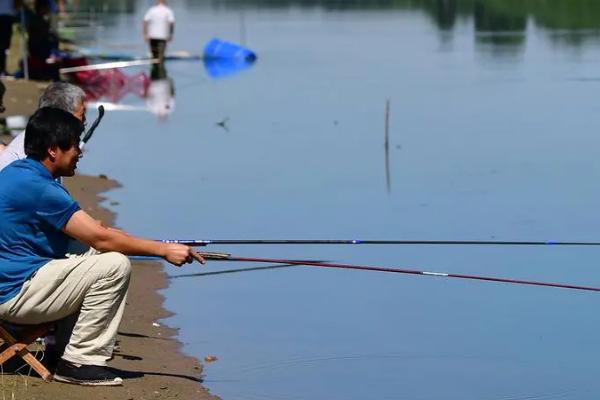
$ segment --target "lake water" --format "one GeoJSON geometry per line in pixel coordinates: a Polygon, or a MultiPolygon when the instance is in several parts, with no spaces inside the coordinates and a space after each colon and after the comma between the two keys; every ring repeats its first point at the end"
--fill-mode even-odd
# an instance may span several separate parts
{"type": "MultiPolygon", "coordinates": [[[[109,194],[121,228],[149,238],[261,239],[598,240],[600,189],[599,174],[600,4],[588,1],[329,1],[194,1],[172,2],[177,20],[175,39],[168,48],[199,54],[212,36],[244,44],[259,54],[255,66],[228,78],[211,79],[201,62],[173,61],[166,66],[174,88],[174,98],[147,100],[130,92],[119,100],[130,111],[108,111],[79,168],[83,174],[106,174],[124,185],[109,194]],[[388,151],[385,146],[386,101],[390,102],[388,151]]],[[[171,284],[164,292],[167,308],[178,313],[165,322],[179,328],[185,352],[199,358],[215,354],[219,361],[205,365],[203,384],[222,399],[597,399],[600,392],[597,370],[600,295],[590,292],[383,273],[297,267],[219,274],[213,272],[257,266],[253,264],[208,262],[207,266],[167,267],[171,284]]],[[[600,249],[552,247],[384,246],[214,246],[205,250],[229,252],[238,256],[298,258],[600,286],[600,249]]],[[[149,1],[107,3],[92,46],[142,55],[141,20],[149,1]]],[[[153,83],[156,93],[169,93],[167,81],[153,83]]],[[[145,68],[124,70],[126,74],[150,71],[145,68]]]]}

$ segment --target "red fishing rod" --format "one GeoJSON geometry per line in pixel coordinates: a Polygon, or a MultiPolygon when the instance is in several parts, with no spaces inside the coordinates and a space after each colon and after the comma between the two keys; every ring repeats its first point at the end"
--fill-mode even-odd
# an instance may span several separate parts
{"type": "Polygon", "coordinates": [[[558,283],[535,281],[485,276],[424,271],[377,266],[346,264],[305,260],[278,259],[268,258],[244,257],[235,257],[225,253],[198,253],[208,260],[244,262],[256,262],[276,264],[299,265],[327,268],[331,268],[372,271],[415,275],[474,280],[524,285],[550,287],[577,290],[600,292],[600,287],[581,286],[577,285],[558,283]]]}

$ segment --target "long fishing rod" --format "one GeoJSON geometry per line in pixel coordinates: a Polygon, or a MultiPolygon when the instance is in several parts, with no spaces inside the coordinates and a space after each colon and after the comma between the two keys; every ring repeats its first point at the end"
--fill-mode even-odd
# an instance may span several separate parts
{"type": "Polygon", "coordinates": [[[472,245],[495,246],[501,245],[510,246],[600,246],[600,242],[551,241],[482,241],[460,240],[357,240],[352,240],[161,240],[166,243],[176,243],[191,246],[224,245],[472,245]]]}
{"type": "Polygon", "coordinates": [[[549,287],[587,291],[600,292],[600,287],[593,287],[559,283],[524,280],[516,279],[474,275],[439,272],[434,272],[378,266],[373,266],[325,262],[306,260],[276,259],[268,258],[242,257],[235,257],[225,253],[200,253],[205,259],[210,260],[241,262],[258,262],[265,263],[319,267],[384,272],[406,274],[414,275],[462,279],[494,282],[512,284],[549,287]]]}
{"type": "Polygon", "coordinates": [[[155,64],[159,63],[159,59],[139,59],[141,60],[125,61],[120,61],[81,66],[60,68],[59,73],[63,74],[80,72],[96,70],[111,69],[122,68],[136,66],[155,64]]]}

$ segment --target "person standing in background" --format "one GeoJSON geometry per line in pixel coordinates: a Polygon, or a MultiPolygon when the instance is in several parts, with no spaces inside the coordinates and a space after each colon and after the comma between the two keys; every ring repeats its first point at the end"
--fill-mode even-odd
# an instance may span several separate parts
{"type": "Polygon", "coordinates": [[[0,76],[7,75],[6,66],[6,51],[10,48],[13,25],[16,17],[15,0],[0,0],[0,76]]]}
{"type": "Polygon", "coordinates": [[[172,41],[175,24],[175,19],[173,11],[166,5],[166,0],[158,0],[156,5],[151,7],[146,13],[144,17],[143,28],[144,40],[149,43],[153,58],[158,58],[161,64],[164,60],[165,51],[167,42],[172,41]]]}

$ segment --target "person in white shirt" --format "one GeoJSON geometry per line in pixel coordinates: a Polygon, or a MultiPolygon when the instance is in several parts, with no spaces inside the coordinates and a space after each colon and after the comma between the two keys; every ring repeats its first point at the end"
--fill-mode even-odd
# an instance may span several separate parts
{"type": "MultiPolygon", "coordinates": [[[[39,108],[48,107],[59,108],[72,114],[85,124],[86,100],[85,92],[77,86],[63,82],[54,82],[48,86],[42,95],[39,100],[39,108]]],[[[2,151],[0,151],[0,171],[13,162],[26,157],[24,147],[25,131],[23,131],[12,140],[8,146],[2,151]]]]}
{"type": "Polygon", "coordinates": [[[158,0],[156,5],[150,8],[145,15],[143,25],[144,40],[149,43],[153,58],[157,58],[163,63],[166,46],[166,43],[172,40],[174,31],[175,21],[174,13],[166,4],[166,0],[158,0]]]}

